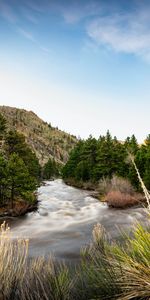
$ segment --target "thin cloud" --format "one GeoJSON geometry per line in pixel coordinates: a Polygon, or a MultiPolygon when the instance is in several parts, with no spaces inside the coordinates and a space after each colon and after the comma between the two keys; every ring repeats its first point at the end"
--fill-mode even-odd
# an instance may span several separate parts
{"type": "Polygon", "coordinates": [[[87,33],[89,37],[99,45],[104,45],[113,50],[117,52],[120,52],[132,54],[139,55],[147,59],[150,55],[150,21],[149,17],[150,11],[150,7],[148,10],[144,8],[144,9],[139,11],[135,11],[131,13],[121,14],[116,14],[109,16],[101,17],[97,18],[89,23],[87,27],[87,33]]]}
{"type": "Polygon", "coordinates": [[[43,52],[48,53],[50,53],[50,49],[46,48],[48,47],[40,46],[40,48],[43,52]]]}
{"type": "Polygon", "coordinates": [[[37,42],[36,41],[32,33],[21,28],[18,28],[18,32],[24,37],[29,40],[33,42],[37,42]]]}
{"type": "Polygon", "coordinates": [[[50,53],[50,50],[46,47],[40,44],[34,37],[32,33],[21,28],[18,28],[18,32],[25,38],[33,43],[41,50],[45,53],[50,53]]]}

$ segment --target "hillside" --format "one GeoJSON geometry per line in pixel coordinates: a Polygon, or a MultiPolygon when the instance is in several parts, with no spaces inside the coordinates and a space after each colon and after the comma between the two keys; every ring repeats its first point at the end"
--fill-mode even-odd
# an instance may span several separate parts
{"type": "Polygon", "coordinates": [[[52,127],[51,124],[49,124],[40,119],[36,114],[31,111],[27,111],[23,109],[21,109],[5,106],[0,106],[0,113],[4,116],[7,121],[7,130],[15,129],[24,135],[28,144],[35,153],[39,160],[42,166],[47,161],[49,157],[54,158],[57,162],[64,163],[67,161],[69,153],[75,145],[77,141],[76,137],[73,136],[62,131],[57,128],[52,127]]]}

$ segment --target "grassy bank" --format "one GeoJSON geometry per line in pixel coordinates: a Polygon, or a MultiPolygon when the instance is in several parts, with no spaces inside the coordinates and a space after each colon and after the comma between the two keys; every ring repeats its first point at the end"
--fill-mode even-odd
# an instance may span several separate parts
{"type": "Polygon", "coordinates": [[[148,300],[150,297],[150,230],[145,228],[138,224],[133,230],[133,236],[132,241],[128,236],[124,237],[123,247],[115,243],[110,243],[103,228],[98,223],[93,230],[93,242],[87,247],[81,250],[81,263],[75,268],[70,270],[63,264],[56,264],[51,257],[47,260],[40,258],[32,259],[28,260],[28,252],[29,240],[19,240],[13,241],[11,238],[11,231],[4,223],[1,227],[0,238],[0,299],[3,300],[27,300],[35,300],[39,299],[48,300],[69,300],[116,299],[120,299],[124,300],[135,299],[148,300]]]}

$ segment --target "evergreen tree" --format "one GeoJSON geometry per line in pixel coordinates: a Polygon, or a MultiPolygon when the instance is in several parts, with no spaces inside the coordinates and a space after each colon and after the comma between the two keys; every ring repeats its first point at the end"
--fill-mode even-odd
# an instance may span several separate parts
{"type": "Polygon", "coordinates": [[[109,130],[106,135],[106,137],[100,136],[98,143],[97,154],[95,169],[95,173],[94,176],[96,181],[97,181],[101,178],[107,176],[111,177],[111,176],[114,171],[114,166],[113,155],[114,147],[113,140],[109,132],[109,130]]]}
{"type": "Polygon", "coordinates": [[[71,151],[70,156],[68,161],[62,170],[62,175],[64,179],[71,178],[75,178],[76,170],[76,168],[78,164],[82,159],[81,158],[82,151],[84,143],[84,142],[80,140],[77,144],[75,148],[71,151]]]}
{"type": "Polygon", "coordinates": [[[137,152],[139,148],[137,141],[137,140],[134,134],[130,137],[127,137],[127,138],[125,142],[125,146],[126,148],[131,154],[136,155],[137,152]]]}
{"type": "Polygon", "coordinates": [[[41,172],[40,166],[38,160],[36,156],[32,151],[27,144],[26,144],[24,135],[21,134],[16,131],[9,131],[5,139],[5,148],[8,158],[11,154],[15,153],[23,160],[25,164],[28,169],[30,175],[34,177],[38,180],[39,180],[40,176],[40,170],[41,172]]]}
{"type": "Polygon", "coordinates": [[[31,193],[35,190],[36,186],[36,182],[35,182],[34,178],[31,177],[25,164],[21,158],[16,153],[12,153],[14,154],[11,154],[9,160],[8,159],[7,169],[8,179],[7,179],[10,192],[11,206],[13,209],[14,201],[15,197],[27,198],[27,193],[31,193]]]}
{"type": "Polygon", "coordinates": [[[47,163],[45,165],[43,169],[43,178],[49,180],[47,179],[51,179],[51,178],[59,175],[59,172],[58,167],[54,159],[52,160],[53,159],[49,159],[47,163]]]}
{"type": "Polygon", "coordinates": [[[94,168],[96,162],[97,148],[97,140],[91,136],[84,142],[84,143],[82,147],[80,156],[81,160],[77,165],[77,167],[75,172],[76,176],[75,174],[76,178],[78,173],[78,179],[79,177],[78,171],[80,174],[80,179],[85,181],[89,180],[93,180],[93,176],[94,168]]]}

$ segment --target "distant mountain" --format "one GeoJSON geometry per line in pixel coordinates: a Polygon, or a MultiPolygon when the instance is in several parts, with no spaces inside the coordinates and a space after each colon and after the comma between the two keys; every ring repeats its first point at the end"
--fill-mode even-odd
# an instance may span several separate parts
{"type": "Polygon", "coordinates": [[[0,106],[0,112],[5,118],[7,122],[7,130],[15,129],[26,137],[26,141],[30,147],[36,154],[39,160],[42,165],[50,158],[54,158],[58,163],[64,163],[68,160],[69,152],[73,149],[77,142],[77,138],[74,136],[62,131],[57,128],[53,127],[49,124],[38,117],[34,112],[16,108],[5,106],[0,106]]]}

